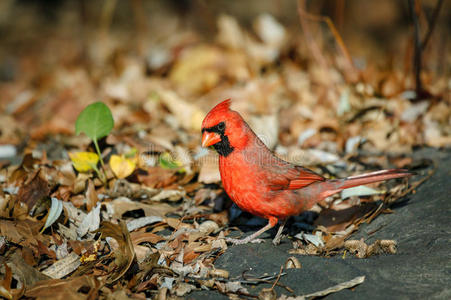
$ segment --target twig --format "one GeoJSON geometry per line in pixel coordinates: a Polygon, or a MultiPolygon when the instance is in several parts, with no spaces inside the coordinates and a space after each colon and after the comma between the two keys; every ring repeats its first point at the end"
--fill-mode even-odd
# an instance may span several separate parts
{"type": "Polygon", "coordinates": [[[428,31],[423,40],[421,44],[421,49],[424,51],[430,38],[431,37],[436,24],[438,19],[439,13],[441,9],[443,2],[443,0],[438,0],[433,12],[432,17],[430,21],[428,21],[429,26],[428,27],[428,31]]]}
{"type": "Polygon", "coordinates": [[[278,282],[280,280],[283,269],[283,264],[280,269],[279,273],[276,279],[271,288],[272,291],[278,282]]]}
{"type": "Polygon", "coordinates": [[[354,65],[350,54],[339,32],[336,27],[332,21],[329,16],[314,15],[306,12],[305,7],[305,0],[298,0],[298,12],[300,19],[301,25],[303,28],[307,38],[312,44],[311,50],[314,55],[318,53],[317,60],[323,60],[325,61],[319,61],[323,66],[327,66],[324,58],[319,56],[319,48],[315,42],[309,30],[304,18],[314,21],[321,22],[325,22],[328,26],[332,33],[341,52],[345,59],[347,64],[346,68],[354,74],[356,74],[357,70],[354,65]],[[312,51],[318,51],[316,53],[312,51]]]}
{"type": "Polygon", "coordinates": [[[368,236],[370,236],[377,232],[386,226],[386,224],[382,224],[382,225],[375,229],[367,233],[368,236]]]}
{"type": "Polygon", "coordinates": [[[309,26],[304,17],[306,17],[307,13],[305,11],[306,3],[305,5],[305,0],[298,0],[298,13],[300,22],[307,41],[307,44],[313,56],[317,62],[322,68],[327,69],[328,65],[328,64],[321,51],[318,45],[312,35],[309,26]]]}
{"type": "Polygon", "coordinates": [[[343,30],[344,18],[345,4],[345,0],[338,0],[336,1],[335,10],[335,17],[338,29],[341,31],[343,30]]]}
{"type": "Polygon", "coordinates": [[[370,212],[362,218],[360,223],[365,222],[369,224],[370,223],[382,212],[382,210],[386,205],[385,203],[381,203],[377,208],[376,210],[370,212]]]}
{"type": "Polygon", "coordinates": [[[331,287],[327,289],[313,293],[301,296],[301,299],[309,297],[322,297],[335,292],[342,291],[340,290],[351,288],[364,282],[365,278],[365,276],[360,276],[348,281],[347,281],[331,287]]]}
{"type": "MultiPolygon", "coordinates": [[[[213,278],[195,277],[189,276],[185,276],[183,279],[184,281],[195,284],[202,284],[201,281],[206,281],[211,279],[213,278]]],[[[228,293],[234,294],[241,295],[253,298],[258,298],[258,296],[247,293],[240,291],[238,291],[234,293],[230,292],[228,293]]],[[[234,282],[234,280],[231,280],[223,278],[214,278],[215,281],[225,283],[230,282],[234,282]]],[[[254,284],[252,283],[248,283],[244,281],[238,281],[240,280],[236,281],[242,284],[254,284]]],[[[206,288],[209,289],[215,289],[222,293],[221,291],[216,288],[208,287],[206,288]]]]}
{"type": "Polygon", "coordinates": [[[414,69],[415,83],[416,95],[416,99],[419,99],[422,91],[422,86],[420,74],[421,72],[421,64],[422,66],[421,57],[422,47],[420,39],[420,32],[418,16],[415,9],[415,0],[408,0],[409,8],[410,11],[414,29],[414,56],[413,61],[414,69]]]}
{"type": "Polygon", "coordinates": [[[147,34],[148,25],[147,24],[147,19],[145,13],[145,9],[142,0],[132,0],[131,3],[133,13],[133,17],[137,34],[136,37],[136,44],[137,50],[140,55],[143,55],[144,51],[143,39],[147,34]]]}
{"type": "MultiPolygon", "coordinates": [[[[411,192],[415,189],[417,188],[427,180],[431,178],[434,173],[435,173],[437,169],[437,165],[434,161],[434,169],[429,171],[429,173],[427,176],[412,184],[411,187],[406,190],[397,197],[399,198],[403,197],[411,192]]],[[[392,203],[394,203],[393,201],[392,203]]]]}
{"type": "MultiPolygon", "coordinates": [[[[266,282],[267,281],[275,279],[280,274],[276,275],[269,275],[257,277],[247,276],[246,273],[249,270],[244,270],[241,275],[241,277],[245,280],[237,280],[240,281],[242,283],[252,284],[256,284],[261,282],[264,281],[266,282]]],[[[287,275],[286,274],[286,273],[282,273],[281,276],[287,275]]]]}
{"type": "Polygon", "coordinates": [[[243,270],[242,277],[245,280],[239,280],[240,283],[247,284],[252,284],[267,283],[271,284],[271,280],[276,279],[275,283],[272,283],[274,284],[284,288],[288,291],[292,293],[295,292],[291,288],[279,282],[280,277],[286,275],[286,273],[281,272],[277,275],[265,276],[257,278],[252,278],[248,277],[247,278],[245,274],[247,272],[243,270]]]}
{"type": "Polygon", "coordinates": [[[117,2],[117,0],[106,0],[102,8],[100,20],[100,29],[103,34],[106,34],[110,26],[115,9],[117,2]]]}

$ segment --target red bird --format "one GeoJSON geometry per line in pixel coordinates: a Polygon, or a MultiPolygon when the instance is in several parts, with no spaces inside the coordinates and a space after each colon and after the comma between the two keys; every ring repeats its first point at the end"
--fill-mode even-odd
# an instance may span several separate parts
{"type": "Polygon", "coordinates": [[[242,209],[258,216],[268,219],[268,224],[253,234],[243,239],[227,239],[227,241],[236,244],[244,244],[250,242],[262,242],[257,237],[277,224],[279,219],[283,221],[273,241],[274,245],[279,243],[284,224],[288,217],[298,215],[304,211],[309,210],[315,204],[327,197],[339,192],[344,189],[389,179],[405,177],[412,175],[405,170],[399,169],[383,170],[337,180],[328,180],[322,176],[306,168],[289,163],[275,156],[262,142],[243,119],[239,113],[230,109],[230,98],[218,104],[207,114],[202,124],[202,147],[213,146],[219,155],[219,169],[224,189],[233,201],[242,209]]]}

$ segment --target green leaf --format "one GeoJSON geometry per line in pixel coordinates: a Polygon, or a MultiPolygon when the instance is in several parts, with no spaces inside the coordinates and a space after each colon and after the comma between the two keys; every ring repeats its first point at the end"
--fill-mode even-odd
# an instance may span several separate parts
{"type": "Polygon", "coordinates": [[[89,105],[81,112],[76,121],[75,127],[77,135],[83,132],[94,141],[106,136],[110,133],[114,126],[114,120],[112,114],[110,110],[104,103],[100,102],[96,102],[89,105]]]}
{"type": "Polygon", "coordinates": [[[173,158],[170,153],[166,152],[159,157],[159,165],[162,167],[166,169],[177,169],[181,167],[182,165],[181,163],[173,159],[173,158]]]}

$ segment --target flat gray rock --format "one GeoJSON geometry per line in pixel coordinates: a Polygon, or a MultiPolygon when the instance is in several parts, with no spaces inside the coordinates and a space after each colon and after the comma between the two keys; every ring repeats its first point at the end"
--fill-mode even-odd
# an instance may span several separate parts
{"type": "MultiPolygon", "coordinates": [[[[348,254],[344,260],[341,255],[329,258],[309,256],[297,256],[302,265],[302,269],[291,269],[284,271],[288,274],[281,278],[280,282],[294,289],[296,295],[306,294],[322,290],[362,275],[366,275],[366,280],[351,290],[347,289],[327,296],[328,299],[451,299],[451,152],[426,149],[415,153],[416,158],[424,157],[438,162],[438,169],[432,177],[417,189],[415,194],[408,195],[404,201],[394,206],[394,214],[379,215],[371,224],[364,224],[352,238],[357,239],[363,238],[368,244],[378,239],[395,239],[398,244],[397,254],[373,256],[366,259],[360,259],[348,254]],[[369,236],[374,230],[378,230],[369,236]]],[[[216,267],[229,270],[231,278],[236,277],[240,280],[243,270],[249,275],[275,274],[279,272],[280,267],[290,255],[287,250],[292,249],[290,239],[284,238],[282,244],[276,247],[272,245],[269,239],[264,244],[256,244],[232,246],[216,262],[216,267]]],[[[187,299],[229,299],[215,291],[197,291],[188,295],[187,299]]],[[[253,296],[269,284],[261,284],[255,287],[245,285],[253,296]]],[[[288,291],[276,286],[277,296],[282,294],[291,295],[288,291]]],[[[268,234],[263,238],[269,238],[268,234]]]]}

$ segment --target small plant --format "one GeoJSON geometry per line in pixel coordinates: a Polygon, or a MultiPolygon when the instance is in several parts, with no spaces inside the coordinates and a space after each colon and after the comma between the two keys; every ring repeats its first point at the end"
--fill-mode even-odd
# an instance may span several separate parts
{"type": "Polygon", "coordinates": [[[76,134],[84,133],[93,141],[97,154],[89,152],[82,152],[69,154],[75,168],[81,172],[86,172],[92,169],[96,172],[101,180],[105,183],[106,181],[105,166],[103,161],[98,143],[98,140],[108,135],[114,127],[114,120],[111,112],[107,105],[101,102],[96,102],[87,106],[79,115],[76,121],[75,128],[76,134]],[[102,167],[103,177],[97,167],[97,162],[99,159],[102,167]]]}

